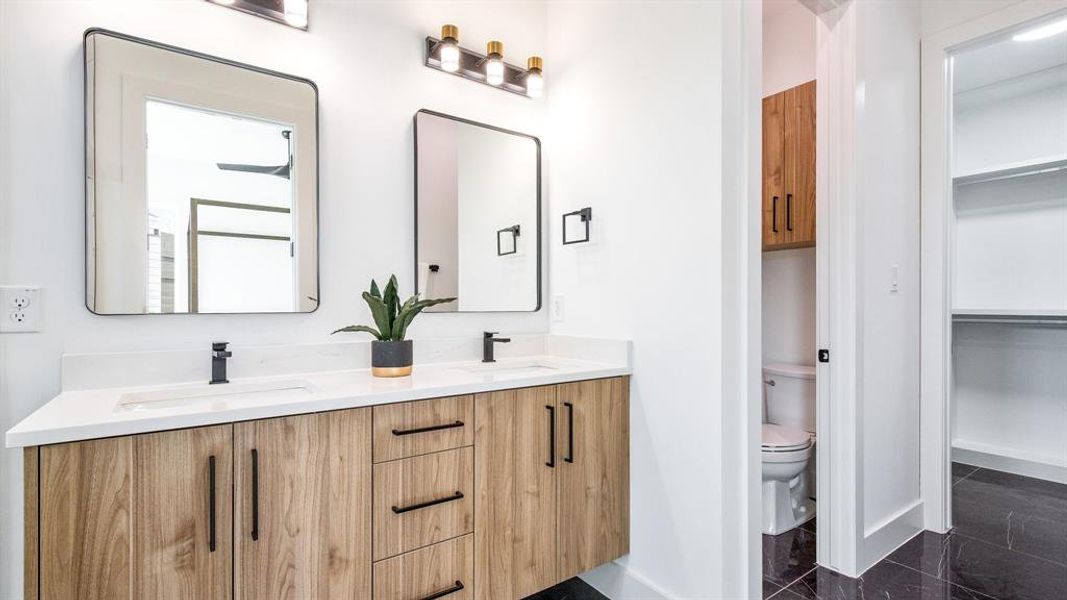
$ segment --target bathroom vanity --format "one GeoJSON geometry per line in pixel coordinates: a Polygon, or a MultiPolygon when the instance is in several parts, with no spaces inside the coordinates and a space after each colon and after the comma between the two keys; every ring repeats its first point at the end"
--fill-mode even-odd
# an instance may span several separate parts
{"type": "Polygon", "coordinates": [[[466,362],[421,365],[407,382],[374,380],[365,369],[246,379],[219,386],[202,384],[74,390],[65,392],[7,433],[9,446],[25,445],[26,598],[402,598],[522,598],[627,553],[629,540],[628,366],[542,356],[504,359],[494,365],[466,362]]]}

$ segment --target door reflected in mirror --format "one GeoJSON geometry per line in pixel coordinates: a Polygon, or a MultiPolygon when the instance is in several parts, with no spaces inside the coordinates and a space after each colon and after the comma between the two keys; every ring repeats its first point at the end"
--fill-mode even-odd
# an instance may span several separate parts
{"type": "Polygon", "coordinates": [[[87,307],[99,314],[308,312],[317,308],[317,140],[316,91],[309,82],[102,31],[92,31],[86,36],[87,102],[87,202],[87,307]]]}
{"type": "Polygon", "coordinates": [[[428,309],[437,312],[539,311],[541,294],[540,143],[534,137],[422,109],[416,115],[416,289],[425,297],[457,297],[458,301],[428,309]]]}

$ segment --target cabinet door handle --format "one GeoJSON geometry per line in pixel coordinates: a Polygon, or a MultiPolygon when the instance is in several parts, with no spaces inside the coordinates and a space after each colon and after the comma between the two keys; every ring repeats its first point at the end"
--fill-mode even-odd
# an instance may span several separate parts
{"type": "Polygon", "coordinates": [[[778,196],[772,196],[772,233],[778,233],[777,220],[777,208],[778,196]]]}
{"type": "Polygon", "coordinates": [[[551,405],[547,405],[544,407],[548,410],[549,426],[549,458],[545,465],[554,469],[556,465],[556,454],[555,450],[556,438],[556,430],[555,407],[551,405]]]}
{"type": "Polygon", "coordinates": [[[434,600],[463,590],[464,586],[461,581],[457,580],[453,586],[449,588],[436,592],[424,597],[419,600],[434,600]]]}
{"type": "Polygon", "coordinates": [[[464,422],[460,420],[457,420],[452,423],[429,426],[404,430],[393,429],[391,433],[395,436],[402,436],[421,433],[460,427],[464,427],[464,422]]]}
{"type": "Polygon", "coordinates": [[[251,492],[252,502],[252,520],[251,539],[256,542],[259,537],[259,480],[258,453],[257,449],[251,449],[252,475],[252,488],[251,492]]]}
{"type": "Polygon", "coordinates": [[[457,491],[451,496],[432,500],[404,507],[391,506],[391,510],[396,514],[399,514],[432,506],[457,500],[464,498],[464,494],[460,491],[457,491]]]}
{"type": "Polygon", "coordinates": [[[216,457],[212,455],[208,458],[209,478],[209,486],[208,490],[209,502],[209,552],[216,552],[216,457]]]}
{"type": "Polygon", "coordinates": [[[564,461],[568,463],[574,463],[574,404],[566,401],[564,404],[568,411],[568,451],[567,456],[564,457],[564,461]]]}
{"type": "Polygon", "coordinates": [[[788,193],[786,196],[786,225],[788,231],[793,231],[792,218],[792,194],[788,193]]]}

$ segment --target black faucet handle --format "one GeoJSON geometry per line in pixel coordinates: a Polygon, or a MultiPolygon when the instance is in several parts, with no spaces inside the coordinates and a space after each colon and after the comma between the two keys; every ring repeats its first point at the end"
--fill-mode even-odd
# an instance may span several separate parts
{"type": "Polygon", "coordinates": [[[484,331],[483,333],[483,337],[487,339],[491,339],[496,335],[500,333],[498,332],[488,331],[484,331]]]}
{"type": "Polygon", "coordinates": [[[224,351],[227,349],[229,342],[212,342],[212,351],[224,351]]]}

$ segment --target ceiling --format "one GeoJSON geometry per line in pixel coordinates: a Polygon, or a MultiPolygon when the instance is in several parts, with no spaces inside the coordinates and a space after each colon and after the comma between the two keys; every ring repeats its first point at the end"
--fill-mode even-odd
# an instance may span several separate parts
{"type": "MultiPolygon", "coordinates": [[[[1025,41],[1013,41],[1012,36],[1020,32],[1012,31],[993,39],[963,49],[954,54],[953,85],[955,93],[972,90],[1025,75],[1067,65],[1067,31],[1041,40],[1025,41]]],[[[1024,27],[1021,31],[1027,31],[1038,26],[1067,18],[1067,14],[1061,12],[1057,18],[1049,19],[1036,25],[1024,27]]]]}

